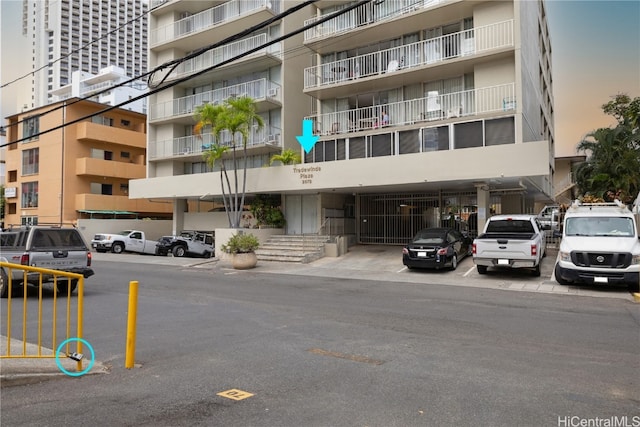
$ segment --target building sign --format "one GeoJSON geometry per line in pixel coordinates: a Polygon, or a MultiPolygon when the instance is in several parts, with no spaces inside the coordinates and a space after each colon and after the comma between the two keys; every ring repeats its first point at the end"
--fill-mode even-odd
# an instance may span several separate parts
{"type": "Polygon", "coordinates": [[[4,197],[7,198],[15,198],[17,195],[17,188],[15,187],[6,187],[4,190],[4,197]]]}
{"type": "Polygon", "coordinates": [[[299,179],[300,179],[302,184],[312,184],[314,176],[314,173],[321,171],[321,166],[317,166],[301,167],[293,166],[293,174],[299,175],[299,179]]]}

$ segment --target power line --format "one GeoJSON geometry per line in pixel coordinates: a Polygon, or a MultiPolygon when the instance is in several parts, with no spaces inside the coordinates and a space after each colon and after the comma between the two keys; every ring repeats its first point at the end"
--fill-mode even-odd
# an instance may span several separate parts
{"type": "Polygon", "coordinates": [[[65,55],[64,55],[53,61],[51,61],[37,69],[29,72],[20,77],[6,83],[0,85],[0,89],[4,88],[21,80],[32,75],[41,71],[64,59],[69,57],[74,54],[81,51],[95,43],[99,41],[104,39],[111,34],[120,30],[130,24],[142,18],[149,13],[162,5],[159,5],[147,10],[146,12],[138,16],[133,18],[116,28],[106,33],[102,36],[87,43],[72,51],[65,55]]]}
{"type": "MultiPolygon", "coordinates": [[[[96,112],[62,124],[41,132],[2,145],[2,147],[32,139],[34,137],[55,131],[70,125],[78,123],[147,97],[166,89],[177,85],[244,57],[281,41],[285,40],[309,29],[314,27],[363,5],[371,2],[373,0],[362,0],[360,1],[319,19],[312,23],[292,31],[282,36],[276,38],[233,57],[206,68],[198,72],[190,74],[180,79],[175,80],[161,87],[157,87],[150,91],[121,103],[108,107],[96,112]]],[[[214,48],[222,42],[220,42],[198,51],[201,54],[214,48]]],[[[61,105],[43,113],[47,114],[58,109],[66,107],[67,103],[63,102],[61,105]]],[[[169,64],[176,62],[180,62],[198,55],[189,55],[178,60],[170,61],[169,64]]],[[[304,5],[314,3],[318,0],[308,0],[304,5]]],[[[74,100],[73,103],[90,99],[88,98],[74,100]]],[[[164,63],[161,67],[166,66],[164,63]]]]}

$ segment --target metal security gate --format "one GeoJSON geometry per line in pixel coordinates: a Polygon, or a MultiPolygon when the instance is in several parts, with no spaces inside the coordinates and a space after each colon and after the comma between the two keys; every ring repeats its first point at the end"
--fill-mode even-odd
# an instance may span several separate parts
{"type": "MultiPolygon", "coordinates": [[[[464,192],[400,193],[366,194],[358,196],[357,230],[358,242],[364,244],[372,244],[399,245],[406,244],[420,229],[432,227],[450,226],[473,235],[477,234],[477,199],[476,192],[464,192]]],[[[491,196],[490,201],[494,213],[500,213],[500,196],[491,196]]]]}

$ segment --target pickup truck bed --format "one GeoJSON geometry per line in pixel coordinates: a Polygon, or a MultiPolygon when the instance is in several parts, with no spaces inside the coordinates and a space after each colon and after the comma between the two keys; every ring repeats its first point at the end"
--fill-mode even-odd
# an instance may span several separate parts
{"type": "Polygon", "coordinates": [[[532,270],[535,276],[540,276],[540,259],[545,256],[546,244],[544,233],[537,219],[530,215],[497,215],[488,219],[483,233],[474,240],[472,249],[474,262],[479,274],[486,274],[488,267],[507,268],[527,268],[532,270]]]}

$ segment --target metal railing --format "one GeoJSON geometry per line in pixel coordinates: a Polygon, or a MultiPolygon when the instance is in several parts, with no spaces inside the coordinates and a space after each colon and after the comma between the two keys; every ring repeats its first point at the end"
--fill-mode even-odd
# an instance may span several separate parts
{"type": "Polygon", "coordinates": [[[259,79],[252,81],[243,83],[175,99],[165,102],[158,103],[151,106],[149,117],[151,121],[191,114],[195,111],[196,107],[208,103],[217,104],[222,102],[227,99],[242,96],[247,96],[255,100],[272,99],[280,102],[282,89],[280,85],[267,79],[259,79]]]}
{"type": "MultiPolygon", "coordinates": [[[[196,57],[180,63],[169,75],[165,81],[169,82],[212,67],[225,61],[230,60],[246,52],[263,46],[271,40],[267,34],[263,33],[255,36],[239,40],[203,53],[196,57]]],[[[244,60],[258,56],[269,54],[276,56],[280,56],[281,50],[281,43],[278,42],[258,50],[249,55],[241,59],[244,60]]]]}
{"type": "Polygon", "coordinates": [[[429,92],[427,97],[329,113],[305,117],[306,120],[312,120],[314,134],[325,135],[354,132],[380,128],[392,125],[405,125],[428,121],[434,121],[457,117],[470,116],[499,111],[511,111],[516,109],[515,83],[486,87],[439,95],[438,92],[429,92]],[[386,121],[382,123],[381,118],[384,111],[387,115],[386,121]]]}
{"type": "MultiPolygon", "coordinates": [[[[353,9],[334,18],[324,22],[305,31],[304,36],[304,42],[308,42],[320,38],[348,31],[364,25],[390,20],[402,15],[413,12],[419,9],[431,7],[447,0],[395,0],[384,2],[372,2],[353,9]]],[[[336,12],[333,10],[332,12],[306,20],[303,25],[307,26],[336,12]]]]}
{"type": "MultiPolygon", "coordinates": [[[[83,331],[83,303],[84,275],[4,262],[0,262],[0,267],[2,276],[1,280],[6,280],[7,292],[6,325],[3,338],[7,344],[2,346],[5,351],[0,358],[45,358],[54,359],[59,356],[55,352],[51,353],[45,345],[45,327],[45,323],[50,322],[50,331],[49,342],[50,348],[55,349],[62,343],[71,339],[82,339],[83,331]],[[18,288],[13,285],[14,270],[20,270],[22,275],[22,295],[18,298],[22,300],[20,318],[13,319],[13,303],[15,299],[14,293],[18,288]],[[34,304],[28,304],[29,300],[27,276],[38,275],[37,298],[34,315],[30,317],[34,304]],[[53,295],[51,299],[45,297],[43,292],[44,286],[43,275],[53,276],[53,295]],[[14,353],[12,347],[13,334],[17,330],[22,331],[17,342],[21,342],[21,349],[14,353]],[[75,305],[71,303],[72,281],[77,281],[77,296],[75,305]],[[28,352],[27,342],[35,334],[36,348],[35,353],[28,352]],[[76,315],[75,333],[72,334],[73,321],[71,316],[75,308],[76,315]],[[64,312],[60,314],[58,302],[61,298],[64,302],[64,312]],[[64,325],[59,329],[59,319],[64,320],[64,325]],[[18,321],[20,326],[14,329],[14,321],[18,321]],[[45,314],[50,314],[50,319],[45,320],[45,314]],[[63,335],[64,339],[60,340],[58,335],[63,335]],[[29,326],[35,322],[35,327],[29,326]]],[[[82,342],[78,340],[74,352],[82,353],[82,342]]],[[[65,349],[65,356],[71,353],[69,348],[71,344],[67,341],[65,349]]],[[[82,372],[82,360],[77,360],[77,370],[82,372]]]]}
{"type": "MultiPolygon", "coordinates": [[[[244,15],[248,15],[258,10],[268,8],[272,8],[272,0],[232,0],[219,5],[192,15],[186,16],[170,24],[154,29],[151,33],[151,46],[155,46],[162,43],[193,33],[208,29],[232,20],[244,15]]],[[[279,2],[275,1],[276,7],[279,6],[279,2]]]]}
{"type": "MultiPolygon", "coordinates": [[[[205,131],[201,136],[192,135],[179,137],[173,139],[158,141],[150,141],[148,153],[150,159],[155,159],[196,154],[202,154],[206,149],[210,145],[215,143],[232,147],[232,140],[230,132],[226,131],[221,132],[219,141],[215,139],[212,134],[205,131]]],[[[246,141],[247,149],[256,146],[270,145],[276,147],[281,147],[282,143],[281,138],[281,129],[272,125],[267,125],[260,129],[254,127],[250,133],[248,142],[246,141]]],[[[236,142],[236,148],[242,148],[242,138],[237,135],[236,142]]]]}
{"type": "Polygon", "coordinates": [[[513,19],[455,33],[358,56],[326,63],[304,69],[304,84],[305,89],[320,87],[357,79],[385,74],[401,70],[406,70],[444,61],[455,57],[468,56],[514,45],[513,19]]]}

